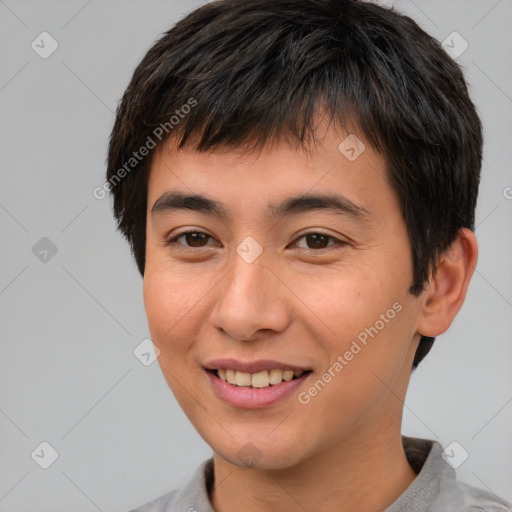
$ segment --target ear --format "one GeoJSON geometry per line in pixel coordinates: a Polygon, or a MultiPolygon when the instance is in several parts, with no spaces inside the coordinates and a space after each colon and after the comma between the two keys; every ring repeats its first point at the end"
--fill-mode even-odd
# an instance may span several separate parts
{"type": "Polygon", "coordinates": [[[417,332],[424,336],[435,337],[446,331],[463,304],[470,281],[477,263],[478,246],[475,234],[467,228],[461,228],[456,239],[440,256],[436,272],[431,276],[428,284],[421,296],[422,303],[417,332]]]}

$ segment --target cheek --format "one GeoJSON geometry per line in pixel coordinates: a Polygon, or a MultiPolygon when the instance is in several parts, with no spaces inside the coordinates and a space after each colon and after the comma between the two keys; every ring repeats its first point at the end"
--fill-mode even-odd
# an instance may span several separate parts
{"type": "MultiPolygon", "coordinates": [[[[384,414],[382,404],[391,398],[391,406],[400,404],[396,397],[401,395],[399,374],[404,368],[403,363],[407,353],[408,324],[400,315],[406,315],[403,309],[391,319],[395,310],[386,317],[389,323],[366,313],[358,315],[343,314],[338,315],[338,336],[331,336],[326,347],[328,351],[328,362],[318,373],[317,377],[299,398],[301,404],[298,409],[304,412],[304,420],[310,427],[318,430],[317,437],[325,437],[326,444],[336,439],[340,432],[347,434],[361,427],[370,417],[384,414]],[[310,417],[324,419],[319,423],[308,424],[310,417]]],[[[381,310],[386,315],[387,308],[381,310]]]]}
{"type": "MultiPolygon", "coordinates": [[[[405,358],[414,332],[412,318],[414,314],[411,302],[407,295],[407,282],[404,276],[389,278],[389,273],[376,271],[374,264],[367,273],[362,267],[354,268],[335,279],[326,279],[320,287],[318,281],[303,289],[311,304],[317,304],[313,310],[323,322],[316,322],[318,329],[313,336],[318,340],[322,340],[321,345],[326,356],[324,372],[331,371],[321,380],[326,382],[326,396],[331,395],[329,400],[318,402],[335,404],[341,414],[344,409],[352,410],[359,403],[376,404],[386,392],[386,384],[391,385],[405,358]]],[[[323,390],[323,383],[316,387],[323,390]]]]}
{"type": "Polygon", "coordinates": [[[162,330],[166,328],[169,329],[174,318],[173,311],[175,311],[173,297],[170,292],[171,288],[167,282],[157,276],[151,266],[146,265],[143,287],[144,297],[144,305],[149,326],[152,335],[160,337],[162,330]]]}
{"type": "Polygon", "coordinates": [[[347,341],[356,337],[359,333],[379,320],[380,315],[386,312],[399,297],[399,286],[393,285],[388,282],[387,273],[377,269],[376,263],[364,265],[361,261],[318,279],[302,281],[298,289],[303,300],[322,321],[320,325],[324,326],[328,338],[347,341]]]}
{"type": "Polygon", "coordinates": [[[202,293],[200,287],[194,280],[182,280],[175,272],[155,266],[147,265],[144,277],[144,304],[149,327],[153,340],[161,350],[164,358],[170,351],[174,352],[184,349],[191,338],[192,332],[188,332],[195,326],[194,318],[194,306],[198,301],[198,296],[202,293]]]}
{"type": "Polygon", "coordinates": [[[190,284],[185,283],[172,272],[165,270],[159,271],[158,267],[150,265],[146,267],[144,278],[144,304],[152,341],[161,350],[157,360],[163,375],[175,397],[187,416],[194,413],[194,402],[189,391],[191,384],[201,371],[197,367],[195,353],[195,342],[197,338],[197,329],[201,323],[196,319],[194,306],[199,302],[196,296],[199,291],[194,283],[190,284]]]}

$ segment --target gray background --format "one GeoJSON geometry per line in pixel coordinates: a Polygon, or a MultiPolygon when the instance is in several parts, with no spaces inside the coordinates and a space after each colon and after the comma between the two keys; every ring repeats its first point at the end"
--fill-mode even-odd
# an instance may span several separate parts
{"type": "MultiPolygon", "coordinates": [[[[203,1],[28,1],[0,0],[0,98],[1,120],[0,147],[1,169],[0,214],[2,253],[0,276],[1,337],[0,381],[0,511],[125,511],[183,484],[211,451],[195,432],[173,398],[156,362],[145,367],[132,352],[149,335],[142,300],[142,282],[125,242],[115,231],[109,199],[95,200],[91,191],[103,184],[107,141],[113,122],[113,112],[137,63],[160,33],[203,1]],[[60,47],[44,60],[30,46],[42,31],[48,31],[60,47]],[[49,469],[42,469],[30,455],[45,440],[59,453],[49,469]],[[45,236],[57,247],[57,254],[36,254],[46,247],[45,236]]],[[[438,440],[445,446],[456,440],[470,455],[457,471],[460,479],[512,500],[512,237],[511,115],[512,111],[511,35],[512,1],[424,1],[398,0],[393,5],[411,16],[440,41],[457,30],[470,46],[457,60],[464,65],[473,97],[483,118],[486,140],[482,180],[477,213],[480,257],[465,305],[448,332],[437,340],[433,351],[413,376],[404,409],[403,433],[438,440]]],[[[36,461],[51,456],[43,449],[36,461]]]]}

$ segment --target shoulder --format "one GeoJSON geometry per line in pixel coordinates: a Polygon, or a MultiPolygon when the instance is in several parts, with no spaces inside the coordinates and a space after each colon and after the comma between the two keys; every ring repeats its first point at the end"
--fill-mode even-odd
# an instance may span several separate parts
{"type": "Polygon", "coordinates": [[[127,512],[169,512],[174,511],[177,501],[179,491],[180,490],[176,489],[161,496],[135,509],[131,510],[127,512]]]}
{"type": "Polygon", "coordinates": [[[432,512],[439,510],[448,510],[474,512],[512,512],[512,504],[505,500],[486,490],[474,487],[460,481],[451,479],[446,481],[441,480],[439,489],[439,493],[432,509],[432,512]]]}
{"type": "Polygon", "coordinates": [[[444,452],[442,446],[436,441],[402,436],[404,451],[411,466],[418,475],[409,487],[386,512],[512,512],[512,504],[487,490],[471,486],[457,479],[455,470],[449,462],[449,456],[443,457],[444,452]]]}
{"type": "Polygon", "coordinates": [[[209,501],[208,494],[208,490],[211,486],[213,479],[213,460],[209,459],[202,462],[184,487],[171,491],[137,508],[133,509],[127,512],[214,512],[209,501]]]}

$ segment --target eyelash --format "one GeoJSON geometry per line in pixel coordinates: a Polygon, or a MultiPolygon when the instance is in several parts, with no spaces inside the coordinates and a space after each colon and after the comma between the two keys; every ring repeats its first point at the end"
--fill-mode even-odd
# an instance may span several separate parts
{"type": "MultiPolygon", "coordinates": [[[[310,235],[321,235],[328,238],[329,240],[333,240],[338,243],[328,246],[324,248],[317,249],[307,248],[302,248],[303,250],[317,252],[327,249],[336,245],[341,246],[347,245],[347,243],[340,240],[330,235],[321,232],[315,231],[310,231],[303,234],[294,241],[295,242],[301,239],[310,235]]],[[[209,239],[213,239],[213,237],[201,231],[195,230],[189,230],[181,233],[170,239],[166,243],[166,245],[169,246],[176,243],[178,239],[188,234],[202,234],[209,238],[209,239]]],[[[178,244],[179,245],[186,250],[191,249],[202,249],[208,247],[208,246],[194,248],[194,247],[178,244]]]]}

